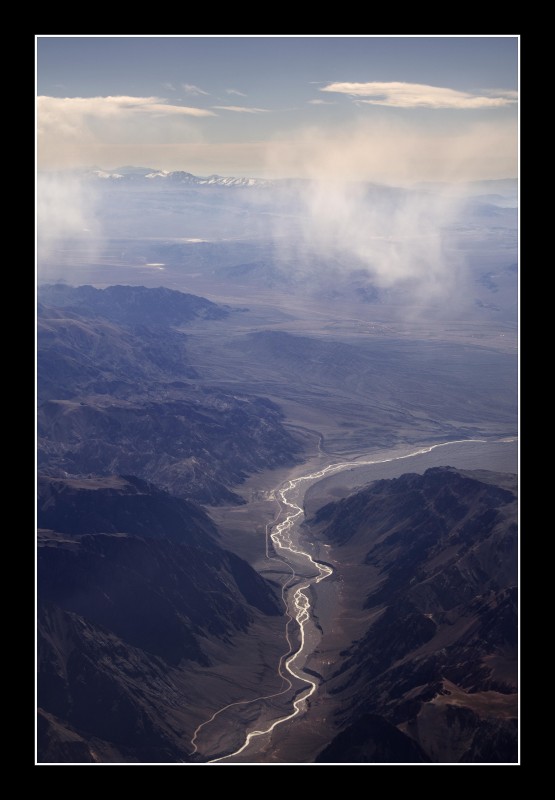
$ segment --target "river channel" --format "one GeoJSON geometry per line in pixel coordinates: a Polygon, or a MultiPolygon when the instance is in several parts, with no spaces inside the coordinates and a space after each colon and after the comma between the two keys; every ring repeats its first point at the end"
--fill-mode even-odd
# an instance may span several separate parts
{"type": "Polygon", "coordinates": [[[230,704],[218,710],[197,728],[192,739],[193,753],[201,752],[209,763],[231,763],[236,756],[244,763],[248,755],[256,753],[258,741],[269,736],[277,727],[286,725],[306,712],[308,700],[318,691],[319,680],[314,673],[303,671],[307,661],[318,646],[321,636],[321,628],[314,616],[314,598],[320,584],[333,574],[333,567],[321,559],[312,545],[303,538],[304,507],[309,497],[313,506],[322,505],[318,498],[333,499],[377,479],[394,478],[406,472],[421,473],[431,467],[448,465],[461,469],[485,469],[501,472],[518,472],[518,445],[515,437],[498,440],[475,439],[399,448],[331,463],[288,480],[268,494],[268,500],[280,506],[274,522],[266,527],[266,553],[269,560],[279,559],[287,566],[282,591],[286,623],[284,639],[284,652],[276,668],[283,687],[277,692],[230,704]],[[243,744],[232,752],[211,756],[202,752],[197,741],[207,726],[218,725],[219,718],[224,712],[243,711],[247,705],[257,709],[257,719],[244,730],[243,744]]]}

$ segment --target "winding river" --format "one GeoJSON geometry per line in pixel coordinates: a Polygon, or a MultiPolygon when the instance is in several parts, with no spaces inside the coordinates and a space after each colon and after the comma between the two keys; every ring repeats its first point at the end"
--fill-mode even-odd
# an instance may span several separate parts
{"type": "MultiPolygon", "coordinates": [[[[516,465],[516,438],[498,440],[474,439],[457,440],[424,446],[412,451],[393,451],[381,457],[360,457],[354,460],[333,463],[305,475],[292,478],[269,494],[268,499],[279,503],[278,515],[266,528],[266,557],[270,560],[278,558],[291,572],[281,588],[286,617],[285,640],[287,648],[277,664],[277,672],[282,681],[281,691],[247,700],[231,703],[217,710],[212,716],[197,727],[192,738],[192,754],[197,753],[197,739],[202,730],[208,725],[217,725],[219,716],[226,710],[272,700],[292,692],[290,712],[267,722],[258,728],[246,732],[242,746],[232,752],[211,759],[206,763],[217,763],[242,755],[254,739],[270,734],[277,726],[285,724],[305,711],[308,699],[318,690],[318,683],[303,668],[308,658],[315,649],[319,638],[313,622],[310,589],[333,574],[332,566],[315,559],[301,544],[300,527],[304,517],[302,505],[305,493],[311,486],[333,474],[348,470],[355,470],[367,481],[382,477],[394,477],[390,469],[387,474],[374,474],[363,469],[388,465],[410,459],[415,462],[421,457],[441,449],[449,449],[449,459],[444,452],[437,463],[424,463],[423,468],[448,463],[459,468],[485,468],[503,470],[494,458],[492,465],[484,462],[484,445],[488,445],[490,449],[504,445],[513,445],[514,461],[516,465]],[[477,449],[469,458],[468,451],[473,445],[477,449]]],[[[397,474],[409,469],[404,467],[397,474]]],[[[516,471],[516,467],[504,471],[516,471]]]]}

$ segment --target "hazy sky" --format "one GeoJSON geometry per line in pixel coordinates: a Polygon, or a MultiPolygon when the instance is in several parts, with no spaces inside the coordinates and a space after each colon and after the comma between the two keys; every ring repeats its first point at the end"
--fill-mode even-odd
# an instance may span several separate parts
{"type": "Polygon", "coordinates": [[[515,178],[517,169],[517,117],[518,39],[514,37],[369,38],[183,37],[38,37],[37,42],[38,144],[39,167],[47,169],[96,165],[108,169],[127,164],[163,169],[181,169],[198,174],[212,173],[261,176],[356,177],[393,182],[433,179],[515,178]]]}

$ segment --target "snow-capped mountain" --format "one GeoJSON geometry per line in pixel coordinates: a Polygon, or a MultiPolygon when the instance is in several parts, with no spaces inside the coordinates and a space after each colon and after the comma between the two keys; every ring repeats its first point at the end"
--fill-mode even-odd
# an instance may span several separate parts
{"type": "Polygon", "coordinates": [[[127,166],[110,171],[94,168],[86,172],[86,177],[114,181],[167,181],[174,183],[197,185],[237,186],[244,187],[263,187],[272,185],[274,182],[270,180],[241,177],[222,176],[215,174],[207,176],[197,176],[185,171],[169,171],[138,167],[132,167],[127,166]]]}

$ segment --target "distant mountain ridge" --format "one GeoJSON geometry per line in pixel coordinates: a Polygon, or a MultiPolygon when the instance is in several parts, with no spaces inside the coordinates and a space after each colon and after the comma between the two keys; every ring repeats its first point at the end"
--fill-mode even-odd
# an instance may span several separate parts
{"type": "MultiPolygon", "coordinates": [[[[138,190],[154,191],[168,189],[188,191],[237,190],[248,190],[245,194],[239,192],[234,196],[246,199],[252,190],[254,194],[261,190],[264,198],[280,197],[290,203],[311,185],[329,184],[332,189],[338,183],[335,178],[323,175],[317,179],[293,176],[274,178],[212,174],[200,175],[182,169],[172,170],[129,165],[106,170],[97,166],[54,172],[39,172],[39,178],[47,180],[51,177],[81,181],[116,192],[127,190],[132,193],[138,190]]],[[[354,179],[343,182],[370,193],[368,200],[393,201],[411,196],[427,197],[440,194],[443,199],[451,201],[455,198],[471,200],[471,208],[475,210],[473,203],[481,201],[483,205],[482,213],[494,213],[499,209],[515,209],[518,204],[518,180],[512,178],[461,182],[440,181],[416,183],[410,186],[390,184],[361,179],[354,179]],[[374,193],[379,193],[379,198],[373,197],[374,193]]]]}
{"type": "MultiPolygon", "coordinates": [[[[96,180],[125,183],[152,183],[185,184],[193,186],[215,186],[265,188],[293,185],[301,185],[310,182],[305,178],[296,177],[282,178],[257,178],[246,176],[223,176],[216,173],[200,176],[184,170],[166,170],[149,167],[141,167],[128,165],[111,169],[103,169],[96,166],[78,173],[83,177],[96,180]]],[[[508,196],[516,200],[518,183],[517,179],[508,178],[495,180],[471,181],[454,184],[439,182],[424,182],[414,185],[411,189],[422,192],[445,191],[445,186],[451,186],[451,192],[465,194],[465,189],[476,195],[492,194],[499,198],[508,196]]],[[[362,183],[384,189],[393,189],[397,187],[363,180],[362,183]]]]}
{"type": "Polygon", "coordinates": [[[202,186],[206,185],[250,187],[268,187],[274,185],[278,181],[267,179],[259,179],[246,177],[223,176],[216,174],[205,176],[198,176],[182,170],[170,171],[138,167],[123,167],[112,170],[105,170],[94,168],[86,172],[84,176],[102,180],[127,182],[132,181],[136,182],[145,180],[158,182],[165,181],[172,183],[177,183],[202,186]]]}

